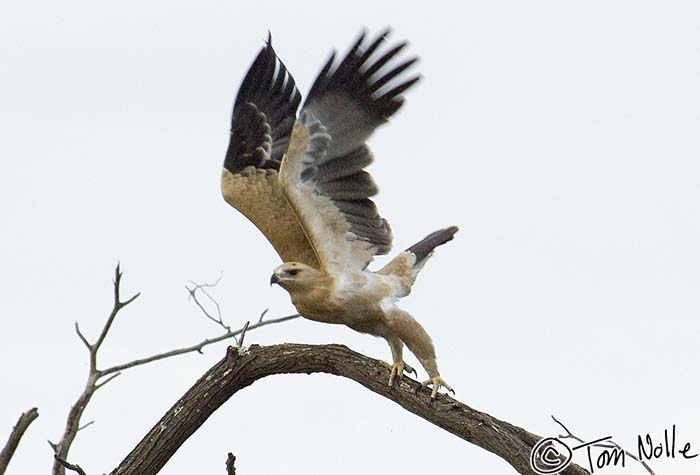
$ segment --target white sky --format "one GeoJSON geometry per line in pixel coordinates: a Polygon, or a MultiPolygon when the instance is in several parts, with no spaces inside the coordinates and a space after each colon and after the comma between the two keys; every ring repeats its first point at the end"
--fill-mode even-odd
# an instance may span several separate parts
{"type": "MultiPolygon", "coordinates": [[[[294,312],[285,292],[267,285],[278,258],[256,229],[221,199],[218,180],[227,142],[231,107],[238,85],[270,29],[276,47],[304,94],[333,46],[344,52],[363,25],[374,31],[391,24],[395,39],[409,38],[424,78],[394,121],[371,140],[376,160],[371,170],[382,191],[377,204],[393,226],[398,251],[440,227],[456,223],[462,230],[426,267],[404,306],[422,322],[436,343],[441,371],[462,402],[545,436],[560,433],[549,414],[553,413],[586,440],[611,435],[634,451],[637,433],[661,436],[663,429],[677,423],[678,445],[687,441],[700,453],[699,359],[700,316],[700,8],[696,2],[511,2],[420,3],[361,1],[339,3],[175,1],[49,2],[9,0],[0,4],[0,204],[0,357],[3,380],[0,396],[0,436],[3,441],[21,412],[35,405],[41,410],[10,467],[11,474],[48,473],[52,454],[45,440],[59,438],[68,409],[83,388],[87,355],[72,330],[76,320],[93,339],[111,307],[111,276],[118,259],[125,269],[124,294],[141,291],[142,297],[123,313],[104,347],[103,367],[219,334],[186,299],[185,283],[225,277],[215,292],[230,324],[242,324],[269,307],[271,317],[294,312]]],[[[349,381],[323,375],[264,379],[234,397],[193,436],[162,471],[166,474],[223,473],[226,452],[235,452],[240,474],[325,473],[343,474],[436,471],[489,474],[514,473],[504,461],[435,427],[349,381]]],[[[109,472],[186,389],[225,353],[224,346],[128,372],[96,395],[84,419],[97,422],[80,434],[69,457],[92,474],[109,472]]],[[[384,341],[314,322],[297,321],[248,334],[246,343],[337,342],[377,358],[391,359],[384,341]]],[[[676,460],[651,463],[663,475],[698,473],[700,457],[688,462],[676,460]]],[[[643,474],[636,465],[597,473],[643,474]]]]}

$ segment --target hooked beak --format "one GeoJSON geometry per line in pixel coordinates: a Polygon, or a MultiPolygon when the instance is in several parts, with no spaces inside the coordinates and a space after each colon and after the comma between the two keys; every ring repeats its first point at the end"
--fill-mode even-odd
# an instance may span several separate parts
{"type": "Polygon", "coordinates": [[[273,273],[270,280],[270,286],[272,286],[274,284],[279,284],[279,280],[280,280],[276,273],[273,273]]]}

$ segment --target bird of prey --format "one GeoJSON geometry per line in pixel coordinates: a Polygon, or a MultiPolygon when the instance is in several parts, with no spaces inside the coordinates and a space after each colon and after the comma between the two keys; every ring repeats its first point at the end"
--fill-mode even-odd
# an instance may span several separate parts
{"type": "Polygon", "coordinates": [[[243,80],[234,103],[230,140],[222,173],[222,191],[224,199],[256,225],[276,250],[283,262],[273,273],[270,281],[286,290],[300,315],[319,322],[345,325],[354,330],[383,338],[388,342],[393,358],[389,386],[402,377],[404,371],[416,372],[402,360],[403,344],[417,357],[430,378],[422,384],[432,387],[431,397],[435,398],[440,387],[453,391],[439,374],[432,339],[417,320],[396,305],[397,300],[409,294],[417,275],[436,247],[452,239],[458,228],[454,226],[436,231],[399,254],[379,271],[369,271],[368,266],[374,256],[387,254],[391,250],[392,234],[389,225],[379,214],[375,204],[370,198],[379,191],[371,176],[365,169],[374,159],[365,141],[403,105],[402,94],[418,81],[418,76],[407,78],[405,74],[418,58],[400,59],[407,42],[387,46],[388,29],[369,41],[364,31],[342,60],[336,61],[334,52],[318,75],[297,117],[301,96],[292,77],[273,49],[270,38],[261,50],[243,80]]]}

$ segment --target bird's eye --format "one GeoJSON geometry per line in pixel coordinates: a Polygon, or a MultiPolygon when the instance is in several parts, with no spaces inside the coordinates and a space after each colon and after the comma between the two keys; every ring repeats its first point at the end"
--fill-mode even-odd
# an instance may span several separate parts
{"type": "Polygon", "coordinates": [[[291,269],[287,271],[287,273],[292,276],[298,275],[296,274],[300,271],[297,269],[291,269]]]}

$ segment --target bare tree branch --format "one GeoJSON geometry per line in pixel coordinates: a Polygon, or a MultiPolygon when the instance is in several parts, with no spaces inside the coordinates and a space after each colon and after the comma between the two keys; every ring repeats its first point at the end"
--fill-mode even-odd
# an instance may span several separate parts
{"type": "Polygon", "coordinates": [[[87,406],[95,392],[119,376],[124,370],[160,360],[188,353],[197,352],[202,353],[203,347],[243,334],[247,330],[252,330],[268,325],[284,322],[299,317],[299,315],[292,315],[276,319],[264,320],[265,311],[260,317],[258,323],[251,325],[247,324],[241,329],[233,330],[223,322],[219,305],[216,301],[205,289],[217,285],[221,278],[221,274],[215,283],[195,284],[192,289],[188,288],[190,295],[203,313],[225,329],[225,333],[214,338],[204,340],[192,346],[173,350],[113,366],[103,370],[98,369],[98,353],[115,321],[119,311],[134,301],[141,293],[137,293],[125,301],[121,301],[121,279],[123,275],[119,264],[117,264],[113,282],[113,306],[103,327],[95,343],[91,343],[82,332],[76,321],[75,330],[79,338],[88,350],[89,356],[89,368],[88,377],[84,388],[78,399],[70,409],[62,437],[57,443],[49,442],[54,452],[55,458],[52,475],[65,475],[66,467],[74,471],[82,470],[78,465],[73,466],[66,461],[70,448],[78,432],[94,422],[81,426],[81,419],[87,406]],[[200,290],[217,308],[217,317],[212,317],[198,299],[196,294],[200,290]]]}
{"type": "MultiPolygon", "coordinates": [[[[201,353],[203,348],[212,344],[236,337],[243,332],[243,328],[229,331],[219,336],[204,340],[194,345],[165,352],[111,367],[101,371],[102,376],[152,362],[188,353],[196,352],[201,353]]],[[[248,332],[268,325],[271,325],[284,322],[301,317],[297,314],[287,316],[274,319],[264,320],[255,324],[250,324],[247,329],[248,332]]]]}
{"type": "Polygon", "coordinates": [[[113,307],[104,325],[96,342],[92,345],[80,330],[77,321],[75,325],[76,332],[81,340],[88,350],[90,360],[88,379],[83,391],[69,412],[64,432],[58,443],[51,445],[54,450],[55,460],[53,471],[53,475],[64,475],[66,467],[75,470],[67,465],[66,458],[71,445],[81,427],[80,422],[85,409],[93,395],[97,390],[116,376],[98,384],[98,379],[102,376],[97,367],[97,355],[114,321],[120,310],[135,300],[140,294],[136,294],[125,301],[120,301],[120,286],[122,275],[119,263],[115,270],[115,275],[113,283],[114,289],[113,307]]]}
{"type": "MultiPolygon", "coordinates": [[[[102,387],[114,379],[122,374],[121,372],[117,372],[112,374],[107,378],[105,380],[95,384],[95,389],[98,389],[102,387]]],[[[101,377],[105,376],[101,371],[98,376],[101,377]]]]}
{"type": "Polygon", "coordinates": [[[38,409],[35,407],[21,414],[16,425],[13,428],[7,442],[0,453],[0,475],[4,474],[8,465],[14,454],[20,441],[30,424],[39,416],[38,409]]]}
{"type": "Polygon", "coordinates": [[[200,342],[190,346],[172,350],[113,366],[100,371],[100,375],[104,376],[148,363],[184,354],[196,352],[201,354],[204,347],[232,338],[236,341],[236,346],[241,346],[238,336],[243,336],[247,330],[254,330],[269,325],[280,323],[299,318],[299,313],[274,319],[264,320],[269,309],[265,309],[260,315],[256,324],[247,323],[241,328],[233,330],[223,320],[219,304],[205,289],[215,287],[221,281],[222,275],[221,273],[214,283],[199,284],[192,282],[193,287],[186,287],[190,299],[192,299],[205,317],[213,321],[226,330],[223,334],[213,338],[207,338],[200,342]],[[217,317],[211,315],[197,297],[198,291],[203,293],[217,308],[217,317]]]}
{"type": "MultiPolygon", "coordinates": [[[[463,439],[503,458],[522,474],[535,474],[529,464],[530,451],[541,438],[527,431],[474,409],[446,395],[439,395],[436,400],[431,399],[429,390],[423,389],[417,381],[404,377],[393,388],[386,385],[390,373],[383,362],[369,358],[340,345],[316,345],[284,344],[265,347],[254,345],[244,351],[230,347],[225,358],[215,365],[170,409],[114,471],[111,475],[155,475],[180,447],[204,422],[215,411],[235,393],[262,378],[275,374],[308,373],[322,372],[341,376],[354,380],[368,389],[393,401],[409,411],[463,439]]],[[[584,475],[590,473],[572,463],[563,471],[563,475],[584,475]]]]}
{"type": "Polygon", "coordinates": [[[130,298],[123,302],[120,299],[120,283],[123,274],[120,269],[120,265],[118,262],[115,272],[115,277],[113,282],[114,286],[114,301],[113,308],[97,340],[94,345],[94,351],[90,352],[96,354],[104,341],[118,313],[121,309],[134,301],[141,293],[137,293],[130,298]]]}
{"type": "Polygon", "coordinates": [[[98,352],[114,322],[120,310],[135,300],[141,293],[137,293],[125,301],[120,301],[120,286],[122,275],[119,263],[117,264],[113,283],[114,291],[113,306],[96,342],[92,345],[80,330],[76,321],[75,327],[76,333],[88,350],[89,354],[89,371],[87,381],[83,390],[78,399],[70,409],[62,436],[58,443],[50,443],[54,451],[55,460],[52,471],[53,475],[65,475],[65,468],[73,470],[66,461],[70,447],[81,427],[81,419],[86,408],[93,395],[97,390],[116,376],[101,382],[97,381],[103,376],[97,366],[97,360],[98,352]]]}
{"type": "Polygon", "coordinates": [[[83,425],[78,428],[78,431],[80,431],[86,428],[95,423],[95,421],[93,420],[83,425]]]}
{"type": "Polygon", "coordinates": [[[227,475],[235,475],[236,473],[235,464],[236,458],[234,454],[229,452],[227,457],[226,464],[227,475]]]}
{"type": "Polygon", "coordinates": [[[193,300],[200,310],[201,310],[205,317],[213,321],[226,330],[230,332],[230,327],[223,322],[221,309],[219,303],[204,289],[207,288],[215,287],[220,281],[223,275],[224,274],[220,274],[216,281],[213,283],[198,284],[194,282],[190,282],[193,286],[192,288],[185,286],[189,294],[188,298],[193,300]],[[200,301],[196,294],[198,290],[203,293],[207,299],[215,305],[217,316],[215,317],[211,315],[200,301]]]}
{"type": "Polygon", "coordinates": [[[89,352],[92,348],[92,345],[90,344],[86,338],[82,333],[79,326],[78,322],[75,322],[75,330],[78,336],[88,350],[89,352]]]}
{"type": "Polygon", "coordinates": [[[77,473],[80,475],[87,475],[84,471],[80,466],[76,464],[72,464],[63,459],[59,458],[57,455],[53,455],[56,462],[66,469],[68,469],[77,473]]]}
{"type": "Polygon", "coordinates": [[[266,308],[266,309],[262,311],[259,317],[258,323],[261,323],[268,312],[269,310],[269,308],[266,308]]]}
{"type": "Polygon", "coordinates": [[[239,349],[243,348],[243,344],[246,332],[248,329],[250,325],[250,321],[247,321],[243,328],[242,329],[240,334],[240,338],[237,338],[236,341],[237,345],[235,346],[239,349]]]}

